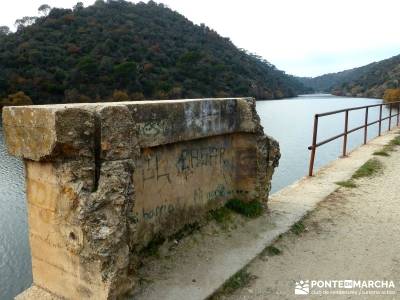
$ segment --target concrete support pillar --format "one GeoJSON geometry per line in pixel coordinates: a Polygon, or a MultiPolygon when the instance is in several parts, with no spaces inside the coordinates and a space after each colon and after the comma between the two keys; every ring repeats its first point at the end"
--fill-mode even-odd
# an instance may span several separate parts
{"type": "Polygon", "coordinates": [[[178,231],[185,225],[203,217],[209,210],[219,207],[232,198],[267,202],[271,178],[280,156],[278,142],[264,135],[252,98],[212,99],[57,105],[42,106],[8,107],[3,110],[4,131],[9,152],[25,160],[27,197],[33,274],[33,287],[20,295],[25,299],[37,298],[38,293],[47,293],[52,297],[63,297],[69,299],[115,299],[135,288],[135,275],[140,251],[156,236],[168,236],[178,231]]]}

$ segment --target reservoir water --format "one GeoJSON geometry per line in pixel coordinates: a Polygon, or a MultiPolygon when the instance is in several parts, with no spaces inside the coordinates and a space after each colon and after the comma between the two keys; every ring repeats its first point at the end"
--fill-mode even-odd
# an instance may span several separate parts
{"type": "MultiPolygon", "coordinates": [[[[345,108],[377,104],[382,103],[381,99],[354,98],[340,97],[325,94],[302,95],[296,98],[268,101],[257,101],[257,108],[265,133],[277,139],[280,144],[282,157],[279,166],[274,175],[272,185],[272,193],[277,191],[308,174],[310,152],[307,148],[311,145],[314,115],[319,113],[337,110],[345,108]]],[[[318,142],[344,132],[344,113],[325,117],[319,119],[318,142]]],[[[318,148],[315,163],[315,170],[338,158],[342,152],[343,137],[318,148]]],[[[363,125],[365,120],[365,110],[359,110],[349,112],[349,129],[363,125]]],[[[364,132],[360,130],[349,135],[348,142],[348,152],[362,144],[364,132]]],[[[379,119],[379,107],[370,109],[369,114],[369,122],[379,119]]],[[[378,136],[378,123],[368,128],[368,137],[372,138],[378,136]]],[[[389,109],[384,108],[382,116],[389,116],[389,109]]],[[[383,122],[383,130],[387,130],[388,120],[383,122]]]]}
{"type": "MultiPolygon", "coordinates": [[[[257,101],[257,109],[266,133],[279,141],[281,147],[282,159],[273,179],[273,193],[299,179],[307,174],[309,159],[309,152],[307,148],[311,142],[313,115],[317,113],[340,109],[348,107],[359,106],[381,103],[379,99],[346,98],[327,95],[306,95],[295,98],[272,101],[257,101]]],[[[0,126],[0,299],[5,300],[11,299],[17,294],[29,287],[32,280],[30,255],[28,237],[27,213],[25,202],[23,163],[19,160],[9,156],[6,151],[2,131],[0,126]]],[[[343,132],[344,120],[343,114],[324,118],[320,123],[319,140],[330,137],[339,133],[343,132]]],[[[316,163],[316,169],[337,158],[340,154],[342,139],[318,148],[316,163]]],[[[364,121],[364,115],[362,111],[350,112],[350,128],[362,125],[364,121]]],[[[362,143],[363,134],[361,131],[350,135],[349,140],[349,150],[353,149],[362,143]]],[[[379,113],[378,108],[370,111],[370,121],[375,120],[379,113]]],[[[377,136],[377,126],[372,126],[369,131],[369,137],[377,136]]],[[[388,115],[388,110],[384,110],[385,115],[388,115]]],[[[387,121],[384,125],[385,130],[387,126],[387,121]]]]}

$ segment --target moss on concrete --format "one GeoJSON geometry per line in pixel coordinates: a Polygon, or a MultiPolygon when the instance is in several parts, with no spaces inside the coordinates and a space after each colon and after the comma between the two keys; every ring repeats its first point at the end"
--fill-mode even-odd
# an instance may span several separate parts
{"type": "Polygon", "coordinates": [[[394,146],[400,146],[400,136],[395,137],[390,143],[389,141],[389,145],[394,146]]]}
{"type": "Polygon", "coordinates": [[[390,156],[390,155],[387,150],[383,149],[384,150],[376,151],[372,154],[376,156],[381,156],[386,157],[390,156]]]}
{"type": "Polygon", "coordinates": [[[262,203],[256,200],[251,201],[247,202],[237,199],[233,199],[229,201],[228,201],[225,206],[235,212],[244,216],[251,218],[255,218],[263,214],[264,209],[262,203]]]}
{"type": "Polygon", "coordinates": [[[270,256],[274,256],[282,254],[282,250],[281,250],[278,248],[272,245],[267,247],[266,247],[262,253],[261,255],[266,256],[264,255],[270,256]]]}
{"type": "Polygon", "coordinates": [[[336,184],[342,187],[349,188],[355,188],[358,186],[353,182],[355,181],[349,180],[345,181],[342,181],[336,182],[336,184]]]}
{"type": "Polygon", "coordinates": [[[220,208],[219,208],[210,212],[210,217],[218,223],[223,224],[228,222],[231,221],[231,215],[232,211],[226,207],[225,206],[220,208]]]}
{"type": "Polygon", "coordinates": [[[374,158],[369,160],[363,165],[354,173],[352,177],[353,179],[357,179],[365,177],[370,177],[375,175],[378,173],[383,169],[383,165],[378,159],[374,158]]]}
{"type": "Polygon", "coordinates": [[[166,239],[160,235],[156,235],[147,245],[147,246],[140,251],[140,255],[143,256],[158,256],[159,254],[159,249],[162,244],[166,241],[166,239]]]}
{"type": "Polygon", "coordinates": [[[304,217],[302,220],[300,220],[291,226],[290,230],[293,234],[298,235],[299,235],[305,231],[306,229],[306,227],[303,222],[304,217]]]}
{"type": "Polygon", "coordinates": [[[244,287],[248,286],[256,277],[250,273],[245,269],[242,269],[235,274],[229,279],[227,280],[220,290],[211,297],[208,299],[213,300],[224,299],[225,297],[226,296],[232,294],[237,290],[244,287]]]}

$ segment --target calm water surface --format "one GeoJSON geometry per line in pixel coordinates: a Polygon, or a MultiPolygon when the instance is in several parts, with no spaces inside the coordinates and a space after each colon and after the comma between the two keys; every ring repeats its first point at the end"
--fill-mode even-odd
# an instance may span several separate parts
{"type": "Polygon", "coordinates": [[[27,212],[26,208],[24,187],[25,183],[24,174],[24,170],[22,161],[8,155],[5,148],[3,134],[1,126],[0,127],[0,299],[8,300],[28,287],[29,287],[32,280],[30,252],[28,238],[27,212]]]}
{"type": "MultiPolygon", "coordinates": [[[[257,101],[257,110],[260,115],[265,132],[277,139],[280,143],[282,155],[280,165],[273,178],[273,192],[278,190],[306,175],[309,161],[309,152],[307,148],[311,142],[313,115],[317,113],[349,107],[380,103],[382,100],[370,99],[342,98],[329,95],[307,95],[291,99],[272,101],[257,101]]],[[[28,287],[32,281],[30,254],[29,248],[27,227],[27,215],[25,201],[23,163],[19,160],[9,156],[5,149],[1,127],[0,128],[0,299],[8,300],[28,287]]],[[[325,117],[320,123],[320,140],[337,134],[343,131],[343,116],[325,117]]],[[[335,159],[340,155],[342,142],[339,140],[333,143],[325,145],[318,149],[316,161],[317,168],[335,159]]],[[[355,127],[363,124],[364,116],[362,112],[350,112],[350,126],[355,127]]],[[[350,149],[360,145],[364,135],[360,132],[351,134],[349,140],[350,149]]],[[[378,117],[378,110],[370,111],[370,120],[378,117]]],[[[377,134],[377,126],[373,126],[370,131],[370,137],[377,134]]]]}
{"type": "MultiPolygon", "coordinates": [[[[316,94],[314,95],[305,95],[290,99],[257,102],[257,108],[265,133],[273,137],[279,141],[282,155],[279,167],[274,174],[271,191],[275,192],[308,174],[310,152],[307,148],[311,146],[314,114],[352,107],[377,104],[383,100],[375,99],[338,97],[332,95],[316,94]]],[[[344,114],[320,118],[319,123],[318,142],[344,132],[344,114]]],[[[317,149],[315,165],[315,170],[338,158],[341,154],[343,138],[322,146],[317,149]]],[[[349,113],[349,129],[363,125],[365,118],[365,110],[353,111],[349,113]]],[[[348,151],[350,151],[363,143],[363,131],[359,131],[348,135],[348,151]]],[[[372,108],[369,113],[369,122],[377,120],[379,116],[379,108],[372,108]]],[[[378,132],[378,124],[369,127],[369,138],[375,137],[378,132]]],[[[382,124],[384,131],[388,125],[388,120],[382,124]]],[[[384,116],[389,115],[389,110],[384,108],[384,116]]]]}

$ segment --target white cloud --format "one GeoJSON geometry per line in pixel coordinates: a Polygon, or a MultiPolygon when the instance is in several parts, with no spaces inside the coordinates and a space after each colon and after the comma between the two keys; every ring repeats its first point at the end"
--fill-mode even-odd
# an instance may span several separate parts
{"type": "MultiPolygon", "coordinates": [[[[400,46],[398,16],[400,9],[400,1],[393,0],[262,0],[159,0],[173,9],[178,11],[197,24],[204,23],[218,32],[223,36],[228,37],[239,47],[255,52],[287,72],[299,75],[315,75],[353,67],[361,65],[395,55],[400,53],[400,46]]],[[[37,0],[30,1],[14,0],[10,2],[0,2],[0,18],[4,24],[11,25],[16,19],[26,15],[35,15],[38,7],[45,2],[51,6],[72,7],[77,1],[62,0],[56,1],[37,0]]],[[[95,2],[91,1],[83,1],[85,5],[95,2]]]]}

